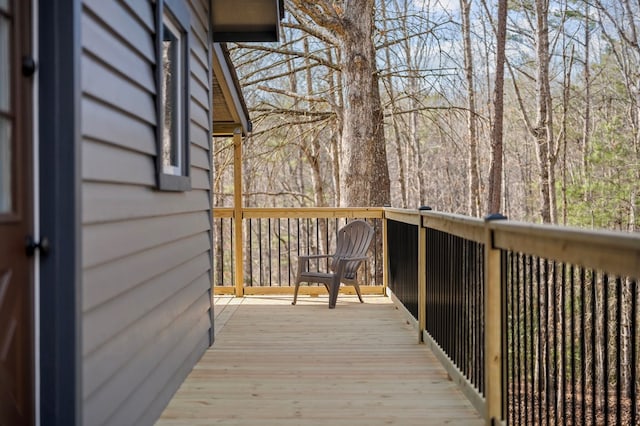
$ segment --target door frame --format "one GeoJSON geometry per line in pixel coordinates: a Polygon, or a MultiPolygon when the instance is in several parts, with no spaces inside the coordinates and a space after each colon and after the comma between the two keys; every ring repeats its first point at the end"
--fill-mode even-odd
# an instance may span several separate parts
{"type": "Polygon", "coordinates": [[[39,208],[39,222],[40,238],[46,237],[50,243],[49,253],[40,257],[39,268],[39,334],[39,401],[39,418],[35,421],[42,425],[82,425],[81,280],[81,124],[80,119],[81,87],[80,72],[81,38],[80,24],[81,0],[33,0],[37,5],[38,82],[36,103],[38,113],[36,126],[38,137],[39,165],[39,193],[36,197],[39,208]]]}

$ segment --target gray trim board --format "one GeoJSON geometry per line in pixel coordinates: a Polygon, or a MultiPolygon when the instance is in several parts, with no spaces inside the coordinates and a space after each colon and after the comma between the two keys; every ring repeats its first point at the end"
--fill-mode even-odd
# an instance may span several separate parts
{"type": "MultiPolygon", "coordinates": [[[[209,313],[210,319],[209,346],[213,345],[215,341],[215,327],[214,294],[213,268],[214,262],[214,238],[215,226],[213,218],[213,182],[214,166],[212,153],[214,152],[212,132],[213,124],[213,89],[212,91],[213,84],[212,51],[210,48],[207,55],[208,79],[208,98],[209,116],[208,123],[209,127],[207,136],[208,144],[208,153],[207,157],[210,174],[209,185],[210,183],[208,213],[210,226],[209,237],[209,246],[210,264],[212,267],[209,272],[209,294],[210,306],[209,313]]],[[[213,27],[210,12],[207,17],[208,31],[207,37],[209,37],[213,27]]],[[[209,0],[208,5],[210,11],[211,9],[213,0],[209,0]]],[[[209,42],[208,46],[213,46],[209,42]]]]}
{"type": "MultiPolygon", "coordinates": [[[[212,55],[216,60],[214,63],[212,60],[212,69],[215,70],[217,69],[221,75],[217,78],[222,78],[221,85],[224,83],[229,89],[232,105],[230,105],[230,109],[237,112],[238,119],[242,127],[244,135],[252,131],[252,125],[246,105],[242,96],[242,92],[238,82],[238,78],[236,74],[228,52],[222,44],[213,42],[212,45],[212,55]]],[[[230,134],[232,135],[238,124],[234,123],[230,134]]]]}
{"type": "MultiPolygon", "coordinates": [[[[181,89],[182,94],[182,109],[178,120],[189,121],[191,116],[190,109],[191,98],[190,93],[191,68],[190,63],[191,47],[190,38],[192,37],[191,30],[190,13],[185,3],[178,0],[156,0],[156,21],[155,48],[157,61],[161,63],[162,53],[162,37],[164,22],[164,13],[165,9],[174,17],[183,32],[182,57],[184,62],[177,65],[181,67],[184,77],[181,89]]],[[[191,143],[189,125],[184,125],[182,131],[181,149],[183,158],[182,163],[182,175],[173,175],[164,173],[162,161],[163,139],[164,108],[162,103],[161,94],[164,89],[158,83],[157,88],[158,92],[156,96],[156,112],[158,119],[156,123],[156,141],[157,145],[156,162],[157,190],[166,191],[188,191],[192,190],[190,150],[191,143]]],[[[157,83],[162,81],[162,67],[157,63],[155,69],[157,83]]]]}
{"type": "Polygon", "coordinates": [[[80,130],[80,22],[81,0],[39,0],[39,77],[40,177],[41,236],[49,238],[51,247],[49,255],[41,257],[40,274],[41,349],[40,360],[41,368],[40,425],[77,425],[81,424],[81,304],[81,251],[80,130]]]}

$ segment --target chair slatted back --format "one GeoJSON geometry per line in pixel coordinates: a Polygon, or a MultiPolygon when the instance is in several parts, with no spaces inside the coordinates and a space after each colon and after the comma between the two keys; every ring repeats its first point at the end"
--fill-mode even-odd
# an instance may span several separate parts
{"type": "MultiPolygon", "coordinates": [[[[374,228],[366,222],[362,220],[356,220],[349,223],[339,230],[337,240],[336,252],[330,268],[334,271],[337,265],[338,259],[344,257],[361,257],[366,255],[375,233],[374,228]]],[[[345,264],[344,278],[349,279],[354,279],[358,267],[361,261],[352,261],[345,264]]]]}

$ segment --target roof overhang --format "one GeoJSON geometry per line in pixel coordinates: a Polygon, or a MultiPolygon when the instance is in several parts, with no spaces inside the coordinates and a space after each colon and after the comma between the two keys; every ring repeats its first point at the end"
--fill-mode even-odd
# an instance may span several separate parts
{"type": "Polygon", "coordinates": [[[228,52],[224,44],[217,43],[213,43],[212,56],[213,80],[213,136],[232,136],[235,132],[240,131],[245,135],[251,132],[251,124],[248,111],[244,99],[235,69],[232,63],[228,52]]]}
{"type": "Polygon", "coordinates": [[[214,42],[270,42],[279,40],[279,24],[284,15],[284,0],[211,0],[211,21],[213,30],[212,35],[214,42]]]}

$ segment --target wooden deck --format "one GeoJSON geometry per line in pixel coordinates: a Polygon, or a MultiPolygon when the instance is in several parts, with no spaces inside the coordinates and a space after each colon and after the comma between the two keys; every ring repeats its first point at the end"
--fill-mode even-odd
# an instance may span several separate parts
{"type": "Polygon", "coordinates": [[[387,297],[367,296],[361,305],[355,297],[340,295],[336,309],[329,311],[327,297],[300,297],[297,306],[291,306],[291,296],[216,297],[216,342],[206,353],[176,394],[158,421],[157,425],[310,425],[321,424],[344,425],[483,425],[482,419],[454,384],[431,352],[423,345],[417,344],[417,333],[387,297]]]}

